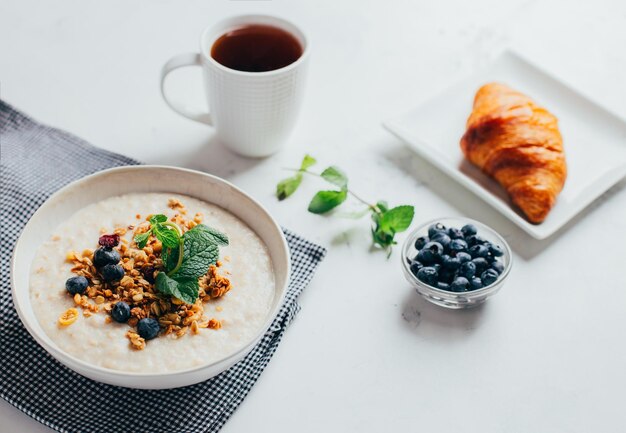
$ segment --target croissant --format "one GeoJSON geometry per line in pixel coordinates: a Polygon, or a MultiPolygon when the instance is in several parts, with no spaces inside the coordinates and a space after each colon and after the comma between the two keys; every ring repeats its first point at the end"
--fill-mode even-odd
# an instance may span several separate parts
{"type": "Polygon", "coordinates": [[[553,207],[559,194],[564,186],[567,170],[562,140],[558,127],[558,119],[546,109],[538,105],[527,96],[499,83],[488,83],[479,89],[474,99],[473,110],[467,121],[466,131],[461,140],[461,148],[466,158],[496,180],[504,187],[512,201],[532,223],[541,223],[553,207]]]}

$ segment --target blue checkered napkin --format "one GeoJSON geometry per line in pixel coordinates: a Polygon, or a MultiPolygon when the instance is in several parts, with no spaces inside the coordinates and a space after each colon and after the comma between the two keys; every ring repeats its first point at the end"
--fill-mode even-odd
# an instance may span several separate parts
{"type": "Polygon", "coordinates": [[[63,366],[46,353],[31,337],[19,320],[11,300],[9,266],[11,252],[19,234],[33,212],[54,192],[69,182],[103,169],[139,163],[134,160],[93,147],[79,138],[59,130],[38,124],[0,100],[0,222],[0,397],[35,419],[59,432],[105,432],[109,433],[150,432],[216,432],[221,428],[248,393],[273,355],[288,325],[299,309],[296,298],[308,284],[326,252],[324,248],[307,241],[289,231],[285,231],[292,257],[292,274],[285,302],[269,330],[246,358],[220,375],[203,383],[179,389],[153,391],[129,389],[106,385],[86,379],[63,366]]]}

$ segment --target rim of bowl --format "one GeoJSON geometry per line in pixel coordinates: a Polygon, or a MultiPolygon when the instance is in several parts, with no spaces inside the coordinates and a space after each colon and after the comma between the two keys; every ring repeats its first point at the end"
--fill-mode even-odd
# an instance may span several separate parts
{"type": "Polygon", "coordinates": [[[494,229],[479,221],[470,218],[462,217],[440,217],[424,223],[411,231],[405,240],[401,254],[401,258],[406,275],[410,276],[412,282],[416,284],[427,288],[433,291],[444,295],[471,296],[479,295],[489,291],[496,285],[505,281],[512,267],[513,261],[512,250],[504,238],[494,229]],[[424,283],[417,278],[411,271],[407,261],[408,255],[408,251],[413,245],[412,240],[418,232],[431,225],[442,221],[443,220],[463,220],[478,226],[479,229],[485,229],[495,236],[504,248],[509,259],[505,268],[496,281],[489,285],[474,291],[462,292],[453,292],[437,288],[424,283]]]}
{"type": "MultiPolygon", "coordinates": [[[[126,377],[159,377],[183,375],[213,367],[237,359],[241,354],[249,351],[265,334],[283,305],[291,275],[291,260],[289,247],[281,228],[263,205],[233,184],[219,177],[199,171],[185,168],[161,165],[133,165],[110,168],[96,172],[71,182],[49,196],[31,216],[20,234],[12,252],[10,268],[11,272],[11,289],[14,306],[23,325],[39,345],[65,366],[75,371],[59,358],[66,357],[86,370],[126,377]],[[147,170],[162,169],[185,172],[210,178],[215,181],[223,183],[251,201],[265,213],[273,225],[281,236],[281,243],[286,252],[287,264],[285,281],[282,288],[275,288],[281,290],[280,298],[273,309],[269,312],[268,317],[254,337],[244,344],[244,346],[222,358],[210,363],[185,369],[166,372],[130,372],[103,367],[91,364],[70,354],[59,347],[49,344],[40,334],[39,330],[33,327],[22,311],[20,303],[16,301],[16,288],[14,280],[16,255],[18,246],[22,240],[22,234],[31,220],[49,200],[53,199],[80,184],[112,172],[120,171],[147,170]]],[[[32,308],[29,297],[28,304],[32,308]]],[[[45,334],[44,330],[40,327],[41,331],[45,334]]]]}

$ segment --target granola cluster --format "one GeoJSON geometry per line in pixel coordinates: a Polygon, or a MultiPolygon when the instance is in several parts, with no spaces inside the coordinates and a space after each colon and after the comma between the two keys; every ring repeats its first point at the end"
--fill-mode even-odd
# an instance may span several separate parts
{"type": "MultiPolygon", "coordinates": [[[[120,264],[124,271],[124,276],[117,282],[104,282],[94,264],[94,250],[86,249],[81,253],[69,251],[65,259],[73,265],[71,271],[78,276],[83,276],[90,282],[84,294],[76,293],[73,298],[76,306],[82,308],[83,316],[88,317],[99,312],[107,312],[106,323],[112,322],[111,311],[117,302],[124,301],[130,308],[130,317],[127,323],[130,327],[126,335],[132,348],[139,350],[145,349],[146,341],[138,333],[136,327],[140,319],[153,318],[159,321],[160,336],[173,334],[178,338],[188,333],[197,334],[204,328],[216,330],[221,328],[222,324],[218,319],[206,317],[204,309],[204,304],[225,294],[232,289],[230,280],[217,272],[222,265],[219,261],[210,267],[207,273],[199,278],[199,296],[194,304],[188,304],[174,297],[157,292],[154,284],[156,276],[163,268],[161,257],[162,244],[152,236],[144,248],[139,249],[133,240],[129,240],[124,236],[129,232],[133,232],[133,236],[149,231],[149,214],[144,221],[135,226],[119,227],[114,230],[114,235],[119,235],[120,244],[116,248],[121,257],[120,264]]],[[[179,200],[171,199],[167,205],[177,212],[170,220],[178,225],[184,232],[191,229],[203,221],[203,214],[197,213],[190,219],[186,218],[187,210],[179,200]]],[[[74,322],[77,314],[72,311],[67,319],[67,312],[63,313],[63,326],[67,326],[74,322]]],[[[137,215],[137,219],[141,220],[141,215],[137,215]]]]}

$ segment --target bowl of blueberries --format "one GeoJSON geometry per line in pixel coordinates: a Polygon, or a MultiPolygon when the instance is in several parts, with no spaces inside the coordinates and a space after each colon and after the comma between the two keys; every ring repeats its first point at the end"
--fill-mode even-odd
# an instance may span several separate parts
{"type": "Polygon", "coordinates": [[[482,223],[470,219],[448,217],[431,221],[417,228],[407,237],[402,250],[402,261],[404,274],[407,279],[426,300],[440,306],[453,309],[463,309],[475,307],[483,303],[486,299],[499,291],[509,274],[512,264],[511,250],[505,240],[495,231],[482,223]]]}

